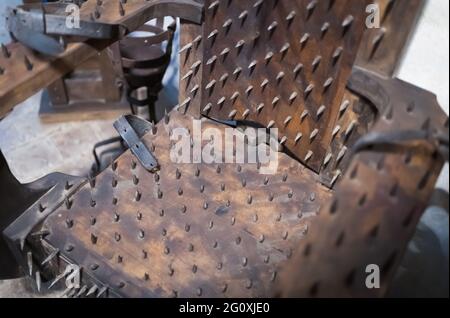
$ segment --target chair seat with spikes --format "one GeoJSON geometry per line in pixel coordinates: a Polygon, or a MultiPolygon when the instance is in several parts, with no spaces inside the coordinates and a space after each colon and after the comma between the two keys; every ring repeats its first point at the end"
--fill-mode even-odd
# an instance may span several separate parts
{"type": "MultiPolygon", "coordinates": [[[[70,296],[160,297],[381,296],[385,294],[405,249],[426,206],[445,158],[438,140],[448,132],[448,118],[440,109],[434,95],[391,77],[405,42],[392,35],[396,15],[401,15],[409,4],[414,12],[405,15],[405,28],[411,26],[420,1],[378,1],[382,9],[383,37],[375,30],[366,30],[366,2],[359,0],[336,1],[330,0],[250,0],[205,0],[202,25],[182,23],[180,46],[180,104],[140,139],[160,163],[157,171],[148,171],[130,149],[92,180],[82,181],[57,194],[48,193],[24,213],[31,214],[45,207],[46,217],[32,228],[24,240],[19,240],[20,218],[4,232],[12,245],[20,244],[22,255],[30,251],[48,285],[62,282],[68,265],[77,265],[81,272],[81,285],[65,291],[70,296]],[[183,128],[192,133],[194,120],[201,120],[203,132],[213,128],[222,133],[233,123],[242,131],[247,127],[277,128],[279,132],[278,168],[274,174],[265,175],[258,163],[177,163],[171,158],[174,130],[183,128]],[[367,289],[365,285],[367,264],[379,264],[382,276],[381,289],[367,289]]],[[[213,141],[203,140],[203,146],[213,141]]]]}

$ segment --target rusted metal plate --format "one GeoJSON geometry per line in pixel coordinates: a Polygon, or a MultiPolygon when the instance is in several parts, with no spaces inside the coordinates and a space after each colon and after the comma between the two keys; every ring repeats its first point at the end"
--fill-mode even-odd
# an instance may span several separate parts
{"type": "MultiPolygon", "coordinates": [[[[318,176],[285,154],[280,154],[278,172],[274,175],[261,175],[256,164],[228,164],[218,165],[173,163],[170,158],[171,143],[169,134],[177,127],[186,127],[192,131],[192,117],[172,112],[168,123],[158,123],[156,135],[149,134],[142,138],[158,159],[162,169],[156,174],[152,174],[139,165],[136,158],[127,152],[115,163],[71,198],[71,208],[62,207],[46,220],[44,228],[51,233],[44,238],[47,243],[60,251],[60,255],[83,267],[83,272],[95,278],[120,296],[201,297],[257,297],[270,296],[279,269],[289,258],[292,251],[305,235],[322,202],[328,201],[332,192],[318,183],[318,176]]],[[[226,127],[208,120],[203,120],[202,129],[226,127]]]]}
{"type": "Polygon", "coordinates": [[[320,170],[328,147],[349,74],[365,27],[364,22],[365,1],[280,1],[274,0],[256,1],[206,1],[205,6],[203,73],[202,78],[202,114],[223,120],[231,119],[255,122],[266,127],[277,127],[280,131],[280,138],[288,150],[309,167],[316,171],[320,170]]]}
{"type": "Polygon", "coordinates": [[[357,58],[356,65],[361,67],[389,77],[393,76],[397,67],[401,60],[402,54],[424,5],[424,0],[377,0],[372,3],[378,5],[379,11],[380,27],[367,29],[364,35],[357,58]]]}
{"type": "MultiPolygon", "coordinates": [[[[100,41],[89,41],[82,43],[75,43],[69,44],[65,52],[55,58],[47,58],[37,54],[19,43],[13,43],[2,47],[0,54],[0,118],[7,114],[14,106],[74,69],[77,66],[116,41],[117,39],[100,41]]],[[[195,23],[201,23],[203,9],[201,4],[187,0],[129,0],[125,2],[113,0],[98,1],[94,0],[87,0],[80,9],[80,20],[87,20],[94,19],[99,22],[121,25],[125,34],[136,29],[152,18],[168,16],[180,17],[195,23]]]]}
{"type": "MultiPolygon", "coordinates": [[[[399,263],[403,253],[430,198],[437,178],[442,167],[443,160],[429,143],[416,141],[400,146],[375,146],[355,155],[348,171],[337,186],[333,199],[323,208],[311,228],[307,239],[301,242],[288,266],[282,273],[279,288],[280,296],[329,297],[375,297],[384,295],[399,263]],[[381,273],[381,289],[368,289],[365,284],[367,275],[366,267],[371,264],[379,265],[381,273]]],[[[361,95],[377,105],[377,109],[384,110],[371,132],[409,131],[426,130],[430,132],[438,131],[448,136],[448,118],[439,106],[434,95],[399,80],[385,79],[356,70],[350,81],[350,86],[361,95]]]]}

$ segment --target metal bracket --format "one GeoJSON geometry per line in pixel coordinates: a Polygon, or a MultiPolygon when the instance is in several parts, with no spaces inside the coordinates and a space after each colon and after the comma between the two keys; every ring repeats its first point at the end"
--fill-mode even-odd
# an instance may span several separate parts
{"type": "Polygon", "coordinates": [[[65,45],[54,36],[74,36],[86,38],[101,39],[111,39],[120,35],[120,24],[110,24],[84,20],[80,20],[80,27],[68,27],[66,22],[67,16],[63,14],[66,4],[52,4],[47,6],[25,5],[9,10],[8,15],[8,28],[14,38],[29,47],[41,53],[53,56],[60,54],[65,51],[65,45]],[[53,11],[48,13],[47,10],[53,11]]]}
{"type": "Polygon", "coordinates": [[[159,167],[158,163],[152,153],[142,141],[141,138],[146,134],[151,131],[153,126],[151,123],[133,115],[125,115],[118,120],[114,123],[114,127],[126,143],[134,155],[139,161],[147,170],[152,172],[158,169],[159,167]]]}

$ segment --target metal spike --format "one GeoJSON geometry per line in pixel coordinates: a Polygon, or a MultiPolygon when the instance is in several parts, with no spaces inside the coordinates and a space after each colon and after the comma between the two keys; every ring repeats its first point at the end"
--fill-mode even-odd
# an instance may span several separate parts
{"type": "Polygon", "coordinates": [[[288,116],[288,118],[287,116],[284,122],[284,125],[287,126],[292,119],[292,116],[288,116]]]}
{"type": "Polygon", "coordinates": [[[232,110],[228,116],[230,119],[234,119],[235,115],[236,117],[237,111],[238,110],[232,110]]]}
{"type": "Polygon", "coordinates": [[[41,275],[40,271],[36,271],[35,273],[36,287],[38,292],[40,293],[41,291],[41,285],[42,281],[41,279],[41,275]]]}
{"type": "Polygon", "coordinates": [[[296,65],[294,69],[294,76],[297,77],[299,73],[300,73],[303,68],[303,64],[300,63],[296,65]]]}
{"type": "Polygon", "coordinates": [[[168,125],[170,121],[170,117],[167,111],[167,109],[164,109],[164,122],[167,126],[168,125]]]}
{"type": "Polygon", "coordinates": [[[372,59],[377,51],[385,35],[385,31],[382,27],[374,38],[372,42],[372,47],[369,59],[372,59]]]}
{"type": "Polygon", "coordinates": [[[192,70],[188,71],[181,79],[183,81],[187,79],[191,80],[189,79],[194,75],[194,71],[192,70]]]}
{"type": "Polygon", "coordinates": [[[341,129],[341,126],[337,125],[334,129],[332,133],[333,138],[334,137],[338,134],[341,129]]]}
{"type": "Polygon", "coordinates": [[[344,20],[342,24],[343,29],[344,27],[344,31],[345,33],[352,24],[354,20],[354,17],[352,15],[348,15],[344,20]]]}
{"type": "Polygon", "coordinates": [[[313,13],[315,8],[317,4],[317,0],[313,0],[307,5],[306,10],[307,8],[307,18],[309,18],[312,14],[313,13]]]}
{"type": "Polygon", "coordinates": [[[242,115],[244,119],[246,119],[250,113],[250,111],[251,110],[247,109],[243,112],[243,115],[242,115]]]}
{"type": "Polygon", "coordinates": [[[209,112],[211,110],[212,106],[212,105],[213,104],[209,103],[204,107],[203,112],[209,112]]]}
{"type": "Polygon", "coordinates": [[[218,100],[217,105],[219,105],[221,108],[226,100],[226,98],[224,97],[222,97],[218,100]]]}
{"type": "MultiPolygon", "coordinates": [[[[155,123],[154,122],[153,120],[151,123],[151,133],[152,135],[156,135],[158,130],[158,129],[155,123]]],[[[155,179],[156,177],[159,174],[155,174],[155,179]]]]}
{"type": "Polygon", "coordinates": [[[290,48],[290,44],[289,43],[285,43],[280,50],[281,55],[282,54],[286,54],[286,53],[289,49],[290,48]]]}
{"type": "Polygon", "coordinates": [[[328,31],[330,24],[327,22],[326,22],[322,25],[321,30],[322,36],[328,31]]]}
{"type": "Polygon", "coordinates": [[[277,82],[279,82],[285,77],[285,73],[283,72],[279,72],[276,78],[277,82]]]}
{"type": "Polygon", "coordinates": [[[264,103],[260,103],[257,107],[257,112],[260,113],[263,109],[265,107],[264,103]]]}
{"type": "Polygon", "coordinates": [[[98,292],[96,296],[98,298],[100,298],[104,293],[105,295],[108,289],[108,287],[104,286],[98,291],[98,292]]]}
{"type": "Polygon", "coordinates": [[[319,55],[317,56],[316,56],[312,63],[313,71],[315,71],[318,67],[319,66],[322,59],[323,58],[319,55]]]}
{"type": "Polygon", "coordinates": [[[296,144],[300,141],[303,136],[303,134],[299,132],[296,136],[295,138],[295,142],[296,144]]]}
{"type": "Polygon", "coordinates": [[[324,89],[326,90],[330,87],[334,80],[332,77],[329,77],[325,82],[323,85],[324,89]]]}
{"type": "Polygon", "coordinates": [[[273,33],[277,27],[278,26],[278,22],[274,21],[273,21],[269,27],[266,29],[271,33],[273,33]]]}
{"type": "Polygon", "coordinates": [[[125,15],[125,11],[123,6],[121,2],[119,2],[119,12],[120,16],[124,16],[125,15]]]}
{"type": "Polygon", "coordinates": [[[246,19],[248,15],[248,11],[246,10],[243,11],[243,13],[242,11],[238,17],[239,21],[240,20],[246,21],[244,20],[246,19]]]}
{"type": "Polygon", "coordinates": [[[242,71],[242,68],[241,67],[237,67],[233,72],[233,74],[235,77],[237,79],[242,71]]]}
{"type": "Polygon", "coordinates": [[[303,46],[306,45],[306,44],[308,41],[310,37],[310,34],[309,33],[305,33],[300,40],[300,44],[303,46]]]}
{"type": "Polygon", "coordinates": [[[265,0],[259,0],[252,6],[255,8],[259,11],[264,1],[265,0]]]}
{"type": "Polygon", "coordinates": [[[48,289],[50,289],[63,278],[68,274],[67,268],[63,273],[59,274],[48,287],[48,289]]]}
{"type": "Polygon", "coordinates": [[[311,141],[314,140],[317,135],[318,135],[319,131],[317,128],[313,130],[310,135],[310,139],[311,141]]]}
{"type": "Polygon", "coordinates": [[[305,90],[305,98],[313,91],[314,87],[314,85],[313,84],[309,84],[305,90]]]}
{"type": "Polygon", "coordinates": [[[192,65],[190,69],[196,73],[201,65],[203,63],[199,60],[194,63],[192,65]]]}
{"type": "Polygon", "coordinates": [[[30,251],[28,252],[27,253],[27,264],[29,272],[29,275],[32,276],[33,268],[33,256],[31,251],[30,251]]]}
{"type": "Polygon", "coordinates": [[[54,258],[58,255],[59,251],[59,250],[57,247],[41,264],[41,266],[43,266],[48,263],[54,258]]]}
{"type": "MultiPolygon", "coordinates": [[[[179,108],[183,108],[188,106],[189,105],[191,101],[191,97],[189,97],[185,99],[179,106],[179,108]]],[[[169,123],[170,117],[168,114],[167,117],[166,116],[164,117],[168,119],[167,120],[166,126],[169,123]]],[[[197,88],[194,87],[192,91],[191,89],[191,92],[198,90],[199,87],[197,85],[197,88]]]]}
{"type": "Polygon", "coordinates": [[[290,96],[289,98],[289,102],[292,104],[296,98],[297,98],[298,94],[297,92],[293,92],[290,96]]]}
{"type": "Polygon", "coordinates": [[[265,57],[265,59],[267,63],[270,62],[271,59],[273,58],[274,54],[273,52],[268,52],[265,57]]]}
{"type": "Polygon", "coordinates": [[[341,176],[342,173],[339,169],[335,174],[331,182],[331,186],[335,186],[334,185],[340,176],[341,176]]]}
{"type": "Polygon", "coordinates": [[[340,110],[339,111],[341,114],[346,111],[349,105],[350,105],[350,101],[348,100],[344,100],[340,107],[340,110]]]}
{"type": "Polygon", "coordinates": [[[345,137],[347,138],[352,132],[356,126],[357,125],[357,121],[355,120],[353,120],[350,124],[345,132],[345,137]]]}
{"type": "Polygon", "coordinates": [[[325,158],[324,161],[323,165],[326,167],[331,160],[333,156],[331,153],[328,153],[325,158]]]}
{"type": "Polygon", "coordinates": [[[275,124],[275,121],[271,120],[267,126],[267,130],[268,129],[272,128],[275,124]]]}
{"type": "Polygon", "coordinates": [[[216,11],[219,6],[220,2],[221,1],[217,0],[213,2],[212,2],[210,6],[209,5],[208,10],[216,11]]]}
{"type": "Polygon", "coordinates": [[[343,51],[343,48],[342,47],[338,47],[334,52],[332,56],[333,60],[333,64],[335,64],[341,55],[343,51]]]}
{"type": "Polygon", "coordinates": [[[226,56],[228,56],[228,54],[229,54],[231,50],[227,47],[228,48],[222,49],[224,50],[220,53],[221,57],[222,55],[225,61],[226,56]]]}
{"type": "Polygon", "coordinates": [[[231,26],[233,21],[231,20],[233,19],[229,19],[225,21],[223,25],[223,28],[227,29],[228,32],[231,26]]]}
{"type": "Polygon", "coordinates": [[[193,43],[189,43],[187,44],[182,48],[180,49],[179,54],[180,54],[186,51],[190,51],[192,49],[193,45],[193,43]]]}
{"type": "Polygon", "coordinates": [[[68,181],[66,181],[65,185],[65,189],[66,191],[71,189],[73,185],[74,184],[72,184],[68,181]]]}
{"type": "Polygon", "coordinates": [[[95,7],[94,15],[95,19],[99,19],[101,15],[98,5],[95,7]]]}
{"type": "Polygon", "coordinates": [[[216,80],[211,80],[207,85],[205,88],[207,90],[212,90],[214,87],[216,83],[216,80]]]}
{"type": "Polygon", "coordinates": [[[232,100],[234,103],[235,101],[239,96],[241,94],[237,91],[235,91],[231,97],[230,100],[232,100]]]}
{"type": "Polygon", "coordinates": [[[64,297],[71,298],[76,291],[72,286],[71,287],[67,287],[59,297],[62,298],[64,297]]]}
{"type": "Polygon", "coordinates": [[[274,107],[277,105],[281,98],[279,97],[281,96],[277,96],[273,99],[272,104],[274,107]]]}
{"type": "Polygon", "coordinates": [[[260,86],[263,90],[269,83],[269,80],[267,78],[265,79],[264,79],[260,86]]]}
{"type": "Polygon", "coordinates": [[[225,83],[229,76],[229,75],[228,73],[224,73],[219,80],[221,82],[225,83]]]}
{"type": "Polygon", "coordinates": [[[1,46],[2,53],[4,57],[5,58],[9,58],[11,55],[7,47],[2,43],[1,46]]]}
{"type": "Polygon", "coordinates": [[[327,106],[323,105],[318,109],[316,116],[318,117],[316,118],[320,118],[322,116],[326,109],[326,107],[327,106]]]}
{"type": "Polygon", "coordinates": [[[207,66],[212,65],[216,62],[217,58],[217,56],[215,55],[211,57],[206,63],[207,66]]]}
{"type": "Polygon", "coordinates": [[[88,177],[90,186],[91,188],[95,188],[96,181],[95,177],[93,177],[92,175],[88,177]]]}
{"type": "Polygon", "coordinates": [[[200,43],[203,37],[200,35],[198,35],[192,42],[192,43],[197,45],[197,47],[200,43]]]}
{"type": "Polygon", "coordinates": [[[292,22],[296,15],[296,12],[295,11],[291,11],[286,18],[286,22],[287,20],[289,24],[292,23],[292,22]]]}
{"type": "Polygon", "coordinates": [[[305,109],[302,113],[300,117],[301,121],[302,121],[308,116],[309,112],[309,111],[305,109]]]}
{"type": "Polygon", "coordinates": [[[40,231],[33,232],[29,235],[34,238],[37,238],[35,237],[40,238],[41,238],[46,236],[50,234],[50,231],[46,230],[38,230],[40,231]]]}
{"type": "Polygon", "coordinates": [[[33,65],[26,55],[24,57],[24,62],[27,70],[30,71],[33,69],[33,65]]]}
{"type": "Polygon", "coordinates": [[[257,65],[257,61],[255,60],[254,60],[249,64],[248,69],[250,69],[252,72],[253,70],[256,66],[257,65]]]}
{"type": "Polygon", "coordinates": [[[92,233],[91,234],[91,242],[92,244],[96,244],[98,240],[98,237],[92,233]]]}
{"type": "Polygon", "coordinates": [[[209,39],[213,39],[213,41],[218,34],[219,33],[217,29],[216,29],[214,30],[209,34],[207,38],[209,39]]]}
{"type": "Polygon", "coordinates": [[[66,209],[70,210],[68,209],[70,209],[72,205],[72,201],[66,196],[64,200],[65,205],[66,209]]]}
{"type": "Polygon", "coordinates": [[[336,161],[338,163],[342,160],[346,153],[348,149],[346,146],[343,146],[339,153],[338,154],[336,161]]]}
{"type": "MultiPolygon", "coordinates": [[[[190,91],[191,94],[196,95],[196,94],[200,87],[197,83],[190,91]]],[[[189,103],[191,99],[189,98],[187,99],[186,100],[186,101],[189,100],[188,103],[189,103]]]]}
{"type": "Polygon", "coordinates": [[[304,161],[307,162],[310,160],[313,155],[313,153],[310,149],[305,157],[304,161]]]}
{"type": "Polygon", "coordinates": [[[86,297],[88,297],[95,293],[98,289],[98,286],[94,284],[88,291],[86,295],[86,297]]]}
{"type": "Polygon", "coordinates": [[[75,297],[77,298],[81,296],[85,293],[86,293],[87,289],[88,289],[87,285],[83,285],[80,289],[78,293],[77,293],[75,297]]]}

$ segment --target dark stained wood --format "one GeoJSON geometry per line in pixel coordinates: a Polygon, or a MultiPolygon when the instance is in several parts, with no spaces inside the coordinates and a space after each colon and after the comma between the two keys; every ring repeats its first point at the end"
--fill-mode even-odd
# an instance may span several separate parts
{"type": "Polygon", "coordinates": [[[413,33],[416,22],[422,11],[425,1],[421,0],[377,0],[373,3],[379,5],[381,22],[380,28],[376,29],[369,29],[365,32],[357,58],[356,65],[361,67],[389,77],[393,76],[401,61],[402,55],[410,37],[413,33]]]}
{"type": "MultiPolygon", "coordinates": [[[[324,206],[311,228],[307,239],[301,242],[292,260],[280,276],[278,287],[279,294],[284,297],[382,297],[386,292],[400,262],[403,254],[430,199],[443,164],[443,158],[437,155],[431,143],[425,142],[413,141],[401,147],[380,146],[354,154],[349,168],[344,177],[336,187],[333,199],[324,206]],[[381,272],[381,289],[368,289],[365,284],[367,275],[365,267],[370,264],[378,265],[381,272]]],[[[386,79],[358,71],[352,76],[355,83],[351,85],[362,96],[378,103],[388,96],[387,103],[380,102],[377,108],[385,110],[370,132],[387,132],[425,129],[431,131],[435,130],[448,135],[448,118],[437,103],[435,95],[398,80],[386,79]]]]}
{"type": "MultiPolygon", "coordinates": [[[[119,158],[118,162],[98,176],[93,187],[88,184],[71,199],[72,205],[69,210],[64,206],[47,219],[44,226],[52,233],[45,238],[51,246],[61,249],[61,254],[83,267],[83,272],[93,276],[119,295],[131,297],[261,297],[270,296],[278,270],[289,258],[293,249],[303,239],[321,204],[329,199],[331,191],[320,185],[315,174],[284,154],[280,153],[278,173],[267,176],[260,174],[256,164],[175,164],[170,159],[171,144],[169,134],[175,128],[186,127],[192,131],[192,117],[173,111],[169,123],[158,123],[156,135],[148,134],[143,139],[149,148],[155,146],[155,154],[161,166],[161,171],[154,175],[135,162],[136,158],[128,152],[119,158]],[[67,220],[73,221],[73,227],[67,228],[67,220]],[[69,252],[65,251],[68,245],[74,248],[69,252]]],[[[224,126],[211,121],[202,121],[203,133],[209,128],[216,128],[223,132],[224,126]]]]}
{"type": "MultiPolygon", "coordinates": [[[[253,1],[234,1],[230,4],[221,0],[219,7],[206,10],[203,34],[204,44],[202,94],[202,114],[215,118],[225,120],[233,119],[254,122],[266,127],[278,128],[281,141],[284,137],[286,148],[303,163],[317,172],[320,171],[331,137],[347,82],[365,26],[364,23],[365,1],[283,1],[270,0],[261,2],[253,1]],[[259,2],[261,6],[253,6],[259,2]]],[[[213,1],[206,1],[205,8],[209,8],[213,1]]]]}

